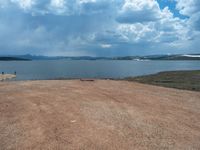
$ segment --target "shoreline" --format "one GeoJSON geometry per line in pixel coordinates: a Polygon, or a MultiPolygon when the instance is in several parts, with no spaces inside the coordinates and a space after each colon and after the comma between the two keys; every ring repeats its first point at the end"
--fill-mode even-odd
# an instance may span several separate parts
{"type": "Polygon", "coordinates": [[[154,74],[147,75],[135,77],[129,77],[124,79],[124,80],[132,82],[132,81],[135,82],[157,86],[161,86],[163,87],[179,89],[183,90],[198,91],[196,92],[200,91],[200,70],[194,70],[186,71],[182,70],[184,71],[169,71],[161,72],[154,74]]]}
{"type": "Polygon", "coordinates": [[[17,77],[15,76],[17,75],[12,74],[0,74],[0,81],[9,80],[17,77]]]}
{"type": "MultiPolygon", "coordinates": [[[[40,79],[20,80],[14,80],[17,82],[22,81],[26,82],[31,81],[41,81],[64,80],[73,80],[88,81],[105,80],[122,81],[137,82],[139,83],[152,85],[165,87],[169,88],[173,88],[177,89],[195,91],[200,91],[200,70],[180,70],[178,71],[169,71],[159,72],[154,74],[144,75],[134,77],[116,78],[117,79],[113,78],[65,78],[65,77],[46,79],[40,79]]],[[[5,75],[0,74],[0,81],[13,81],[12,79],[16,78],[16,75],[12,74],[3,74],[5,75]]]]}

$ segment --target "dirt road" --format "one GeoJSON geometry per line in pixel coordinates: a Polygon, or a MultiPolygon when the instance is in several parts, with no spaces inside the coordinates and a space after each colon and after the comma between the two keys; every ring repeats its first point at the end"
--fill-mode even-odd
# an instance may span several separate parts
{"type": "Polygon", "coordinates": [[[89,81],[70,80],[68,81],[42,81],[0,82],[0,149],[5,150],[11,149],[24,150],[30,149],[53,150],[131,150],[135,149],[148,150],[177,149],[184,150],[192,149],[196,150],[200,149],[200,92],[194,92],[171,89],[123,81],[97,80],[93,82],[89,81]]]}

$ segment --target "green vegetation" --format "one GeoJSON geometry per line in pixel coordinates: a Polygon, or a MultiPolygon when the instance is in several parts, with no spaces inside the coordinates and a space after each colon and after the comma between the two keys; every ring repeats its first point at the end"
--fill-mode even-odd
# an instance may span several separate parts
{"type": "Polygon", "coordinates": [[[167,87],[180,89],[196,91],[200,91],[200,70],[195,70],[197,71],[178,71],[162,72],[152,75],[143,76],[137,77],[131,77],[124,79],[130,81],[134,81],[142,83],[155,85],[167,87]]]}
{"type": "Polygon", "coordinates": [[[29,59],[16,57],[0,57],[0,61],[29,61],[29,59]]]}

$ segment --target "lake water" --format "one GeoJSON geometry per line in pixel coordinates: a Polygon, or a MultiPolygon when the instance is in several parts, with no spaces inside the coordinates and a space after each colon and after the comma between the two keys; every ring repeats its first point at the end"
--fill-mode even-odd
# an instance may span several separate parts
{"type": "Polygon", "coordinates": [[[45,79],[66,78],[121,78],[133,76],[137,76],[151,74],[156,73],[161,71],[184,70],[200,70],[200,61],[138,61],[106,60],[90,61],[82,60],[53,60],[49,61],[11,61],[7,62],[1,61],[0,64],[0,72],[11,73],[17,72],[17,78],[14,80],[26,80],[45,79]]]}

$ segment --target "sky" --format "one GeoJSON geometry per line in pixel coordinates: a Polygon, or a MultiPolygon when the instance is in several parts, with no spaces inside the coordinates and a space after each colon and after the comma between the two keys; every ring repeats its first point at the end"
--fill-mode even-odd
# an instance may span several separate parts
{"type": "Polygon", "coordinates": [[[183,54],[200,53],[200,0],[0,0],[0,55],[20,55],[27,54],[53,56],[117,56],[140,55],[167,54],[183,54]]]}

